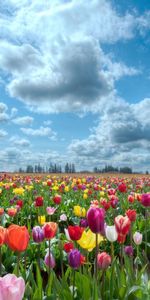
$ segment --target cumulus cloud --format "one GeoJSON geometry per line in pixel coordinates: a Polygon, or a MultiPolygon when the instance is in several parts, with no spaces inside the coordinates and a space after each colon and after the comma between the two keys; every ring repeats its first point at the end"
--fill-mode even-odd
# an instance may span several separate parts
{"type": "Polygon", "coordinates": [[[100,119],[99,123],[96,127],[91,130],[91,133],[87,139],[79,140],[73,140],[68,147],[68,151],[75,161],[82,162],[87,168],[90,164],[93,158],[93,163],[100,165],[100,164],[111,163],[119,166],[125,164],[127,165],[130,164],[135,168],[139,167],[143,168],[147,162],[147,167],[150,167],[150,124],[146,123],[144,118],[142,116],[146,115],[148,101],[143,100],[138,104],[134,104],[130,105],[125,102],[118,99],[119,100],[110,105],[108,105],[104,114],[100,119]],[[141,107],[142,107],[141,115],[135,112],[141,107]]]}
{"type": "Polygon", "coordinates": [[[22,138],[18,136],[12,136],[9,140],[11,145],[15,146],[16,147],[24,147],[22,148],[26,147],[29,147],[31,145],[30,141],[24,138],[22,138]]]}
{"type": "Polygon", "coordinates": [[[30,125],[28,126],[32,125],[34,118],[29,116],[25,116],[21,117],[18,117],[14,119],[12,119],[12,122],[15,124],[23,126],[22,125],[24,126],[27,125],[30,125]]]}
{"type": "Polygon", "coordinates": [[[9,77],[7,89],[11,96],[18,99],[26,104],[32,110],[43,113],[62,112],[78,112],[95,111],[99,104],[100,109],[106,99],[111,99],[111,96],[114,92],[114,82],[124,76],[131,76],[139,74],[139,70],[132,66],[127,67],[124,63],[112,61],[103,51],[102,48],[103,43],[111,44],[124,39],[131,39],[134,35],[139,19],[133,12],[122,15],[111,5],[110,1],[99,0],[83,1],[69,1],[65,2],[53,0],[45,2],[41,1],[13,1],[7,0],[5,4],[1,4],[2,16],[0,23],[5,39],[2,37],[0,45],[1,49],[0,58],[1,69],[6,72],[9,77]]]}
{"type": "Polygon", "coordinates": [[[45,127],[41,126],[41,127],[37,129],[27,128],[21,128],[21,131],[25,134],[29,136],[40,137],[46,137],[46,136],[51,139],[54,140],[56,139],[57,133],[50,128],[49,127],[45,127]]]}

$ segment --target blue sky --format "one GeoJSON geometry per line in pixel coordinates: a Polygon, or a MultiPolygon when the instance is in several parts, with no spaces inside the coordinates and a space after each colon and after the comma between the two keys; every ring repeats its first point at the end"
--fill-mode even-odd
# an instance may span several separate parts
{"type": "Polygon", "coordinates": [[[107,0],[74,0],[70,1],[58,0],[5,0],[0,3],[0,140],[0,170],[13,171],[20,167],[24,168],[29,164],[40,164],[47,167],[51,163],[58,163],[64,166],[66,162],[75,163],[77,170],[91,169],[95,166],[102,168],[107,164],[115,166],[130,166],[136,171],[145,171],[150,169],[150,38],[150,4],[148,0],[127,1],[107,0]]]}

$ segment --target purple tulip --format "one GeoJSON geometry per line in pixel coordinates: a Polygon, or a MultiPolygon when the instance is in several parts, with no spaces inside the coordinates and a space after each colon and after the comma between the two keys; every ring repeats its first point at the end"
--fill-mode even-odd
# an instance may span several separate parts
{"type": "Polygon", "coordinates": [[[79,268],[81,264],[81,256],[80,251],[76,249],[73,249],[69,252],[68,257],[68,261],[70,266],[75,269],[79,268]]]}
{"type": "Polygon", "coordinates": [[[129,256],[133,256],[133,247],[129,245],[128,247],[127,245],[124,249],[125,254],[129,256]]]}
{"type": "Polygon", "coordinates": [[[105,210],[102,208],[92,207],[88,210],[87,214],[87,218],[89,226],[89,227],[93,233],[99,233],[104,234],[104,226],[105,210]]]}
{"type": "Polygon", "coordinates": [[[56,265],[54,256],[53,256],[51,252],[49,256],[49,251],[45,256],[44,261],[47,266],[51,268],[54,268],[55,266],[56,265]]]}
{"type": "Polygon", "coordinates": [[[88,227],[88,223],[87,219],[84,219],[84,218],[80,220],[80,226],[86,228],[88,227]]]}
{"type": "Polygon", "coordinates": [[[39,226],[35,226],[32,230],[32,234],[33,240],[37,243],[39,243],[43,241],[44,239],[44,234],[43,229],[39,226]]]}
{"type": "Polygon", "coordinates": [[[150,193],[146,193],[148,194],[142,194],[142,198],[141,201],[142,205],[146,207],[150,207],[150,193]]]}

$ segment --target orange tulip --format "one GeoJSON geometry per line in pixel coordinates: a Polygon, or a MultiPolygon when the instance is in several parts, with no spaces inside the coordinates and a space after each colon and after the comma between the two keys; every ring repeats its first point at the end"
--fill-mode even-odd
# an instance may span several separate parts
{"type": "Polygon", "coordinates": [[[58,225],[56,224],[58,223],[52,222],[48,222],[42,227],[43,229],[45,238],[48,239],[52,239],[56,234],[58,225]]]}
{"type": "Polygon", "coordinates": [[[25,251],[28,245],[29,241],[29,233],[26,227],[27,226],[20,226],[13,224],[9,226],[6,231],[6,243],[13,251],[17,251],[20,252],[25,251]]]}
{"type": "Polygon", "coordinates": [[[0,246],[1,246],[5,243],[6,229],[4,227],[0,226],[0,246]]]}

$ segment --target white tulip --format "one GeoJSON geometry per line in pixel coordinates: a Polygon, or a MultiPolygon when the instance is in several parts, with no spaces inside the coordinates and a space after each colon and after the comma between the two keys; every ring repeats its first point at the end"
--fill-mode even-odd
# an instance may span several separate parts
{"type": "Polygon", "coordinates": [[[133,235],[133,239],[135,244],[138,245],[140,245],[142,243],[142,239],[143,237],[141,233],[139,232],[135,232],[133,235]]]}
{"type": "Polygon", "coordinates": [[[118,234],[116,230],[115,225],[111,226],[107,226],[106,229],[106,238],[111,242],[115,242],[117,240],[118,236],[118,234]]]}

